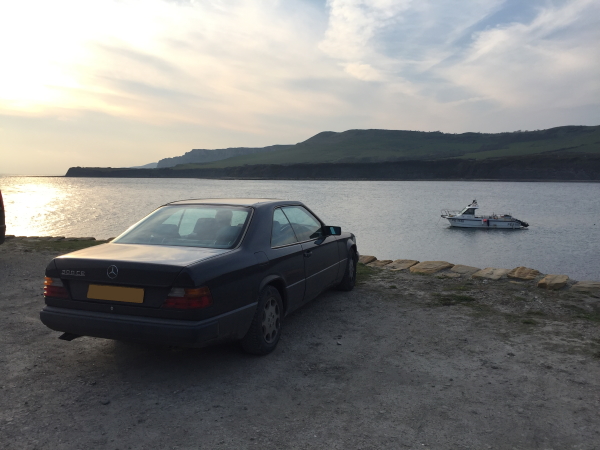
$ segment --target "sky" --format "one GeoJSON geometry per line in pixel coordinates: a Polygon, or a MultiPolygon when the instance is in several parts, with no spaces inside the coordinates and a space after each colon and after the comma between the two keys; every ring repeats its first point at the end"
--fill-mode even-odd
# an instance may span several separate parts
{"type": "Polygon", "coordinates": [[[565,125],[600,125],[600,2],[596,0],[263,0],[32,0],[25,2],[0,0],[0,174],[63,175],[70,166],[128,167],[150,163],[197,148],[254,147],[302,142],[320,131],[376,128],[460,133],[469,131],[492,132],[542,129],[565,125]]]}

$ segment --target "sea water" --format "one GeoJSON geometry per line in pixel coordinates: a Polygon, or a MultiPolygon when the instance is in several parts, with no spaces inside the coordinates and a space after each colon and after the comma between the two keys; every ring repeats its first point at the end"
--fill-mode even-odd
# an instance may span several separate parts
{"type": "Polygon", "coordinates": [[[0,177],[0,185],[4,198],[6,212],[7,234],[31,236],[91,236],[101,239],[116,236],[159,206],[170,201],[193,198],[227,198],[235,197],[274,198],[302,201],[328,225],[335,225],[356,235],[360,254],[374,255],[381,259],[445,260],[452,263],[475,266],[509,268],[525,266],[537,269],[544,273],[566,274],[575,279],[600,280],[600,183],[435,181],[290,181],[256,180],[154,179],[80,178],[48,177],[0,177]],[[508,213],[531,224],[527,230],[496,230],[451,228],[445,219],[440,218],[441,209],[461,209],[476,198],[483,213],[508,213]]]}

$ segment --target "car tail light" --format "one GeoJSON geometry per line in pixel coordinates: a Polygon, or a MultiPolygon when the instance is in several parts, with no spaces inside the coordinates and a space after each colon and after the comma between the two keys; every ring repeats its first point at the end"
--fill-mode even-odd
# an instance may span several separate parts
{"type": "Polygon", "coordinates": [[[45,277],[44,286],[44,296],[47,297],[66,298],[70,298],[67,290],[64,286],[60,278],[55,278],[45,277]]]}
{"type": "Polygon", "coordinates": [[[163,308],[186,309],[200,309],[212,305],[213,301],[210,291],[208,287],[201,287],[192,289],[180,288],[172,288],[162,306],[163,308]]]}

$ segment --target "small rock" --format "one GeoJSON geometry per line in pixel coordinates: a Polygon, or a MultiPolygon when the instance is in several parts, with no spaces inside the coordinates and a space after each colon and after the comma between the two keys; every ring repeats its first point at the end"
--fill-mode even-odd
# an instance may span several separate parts
{"type": "Polygon", "coordinates": [[[365,255],[361,255],[359,258],[358,262],[365,265],[377,260],[378,259],[374,256],[365,255]]]}
{"type": "Polygon", "coordinates": [[[450,263],[443,261],[425,261],[417,264],[413,266],[409,269],[411,273],[432,274],[448,268],[452,268],[454,265],[450,263]]]}
{"type": "Polygon", "coordinates": [[[498,280],[502,277],[508,274],[510,271],[509,269],[493,268],[485,268],[473,274],[471,278],[481,278],[494,280],[498,280]]]}
{"type": "Polygon", "coordinates": [[[392,260],[377,260],[368,264],[369,267],[382,267],[392,263],[392,260]]]}
{"type": "Polygon", "coordinates": [[[455,273],[467,275],[471,275],[481,270],[480,268],[458,264],[458,265],[453,266],[450,270],[455,273]]]}
{"type": "Polygon", "coordinates": [[[595,292],[600,291],[600,282],[594,281],[579,281],[571,287],[571,290],[579,292],[595,292]]]}
{"type": "Polygon", "coordinates": [[[565,286],[569,278],[567,275],[556,275],[548,274],[543,279],[538,282],[537,286],[540,288],[544,288],[550,290],[559,290],[565,286]]]}
{"type": "Polygon", "coordinates": [[[444,273],[439,276],[439,278],[460,278],[462,275],[459,273],[447,272],[449,273],[444,273]]]}
{"type": "Polygon", "coordinates": [[[386,269],[389,269],[395,271],[406,270],[415,265],[419,263],[419,261],[414,260],[399,259],[395,260],[391,263],[383,267],[386,269]]]}
{"type": "Polygon", "coordinates": [[[540,272],[534,269],[529,268],[521,266],[511,270],[511,271],[507,273],[507,277],[516,279],[527,280],[532,280],[536,278],[540,273],[540,272]]]}
{"type": "Polygon", "coordinates": [[[102,405],[106,405],[110,404],[111,401],[108,399],[104,399],[100,400],[100,402],[102,405]]]}

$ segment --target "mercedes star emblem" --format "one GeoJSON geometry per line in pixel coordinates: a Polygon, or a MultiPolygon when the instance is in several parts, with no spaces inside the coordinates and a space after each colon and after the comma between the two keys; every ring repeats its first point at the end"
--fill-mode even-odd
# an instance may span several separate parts
{"type": "Polygon", "coordinates": [[[107,272],[107,276],[112,279],[116,278],[118,274],[118,268],[114,265],[112,265],[108,267],[107,272]]]}

